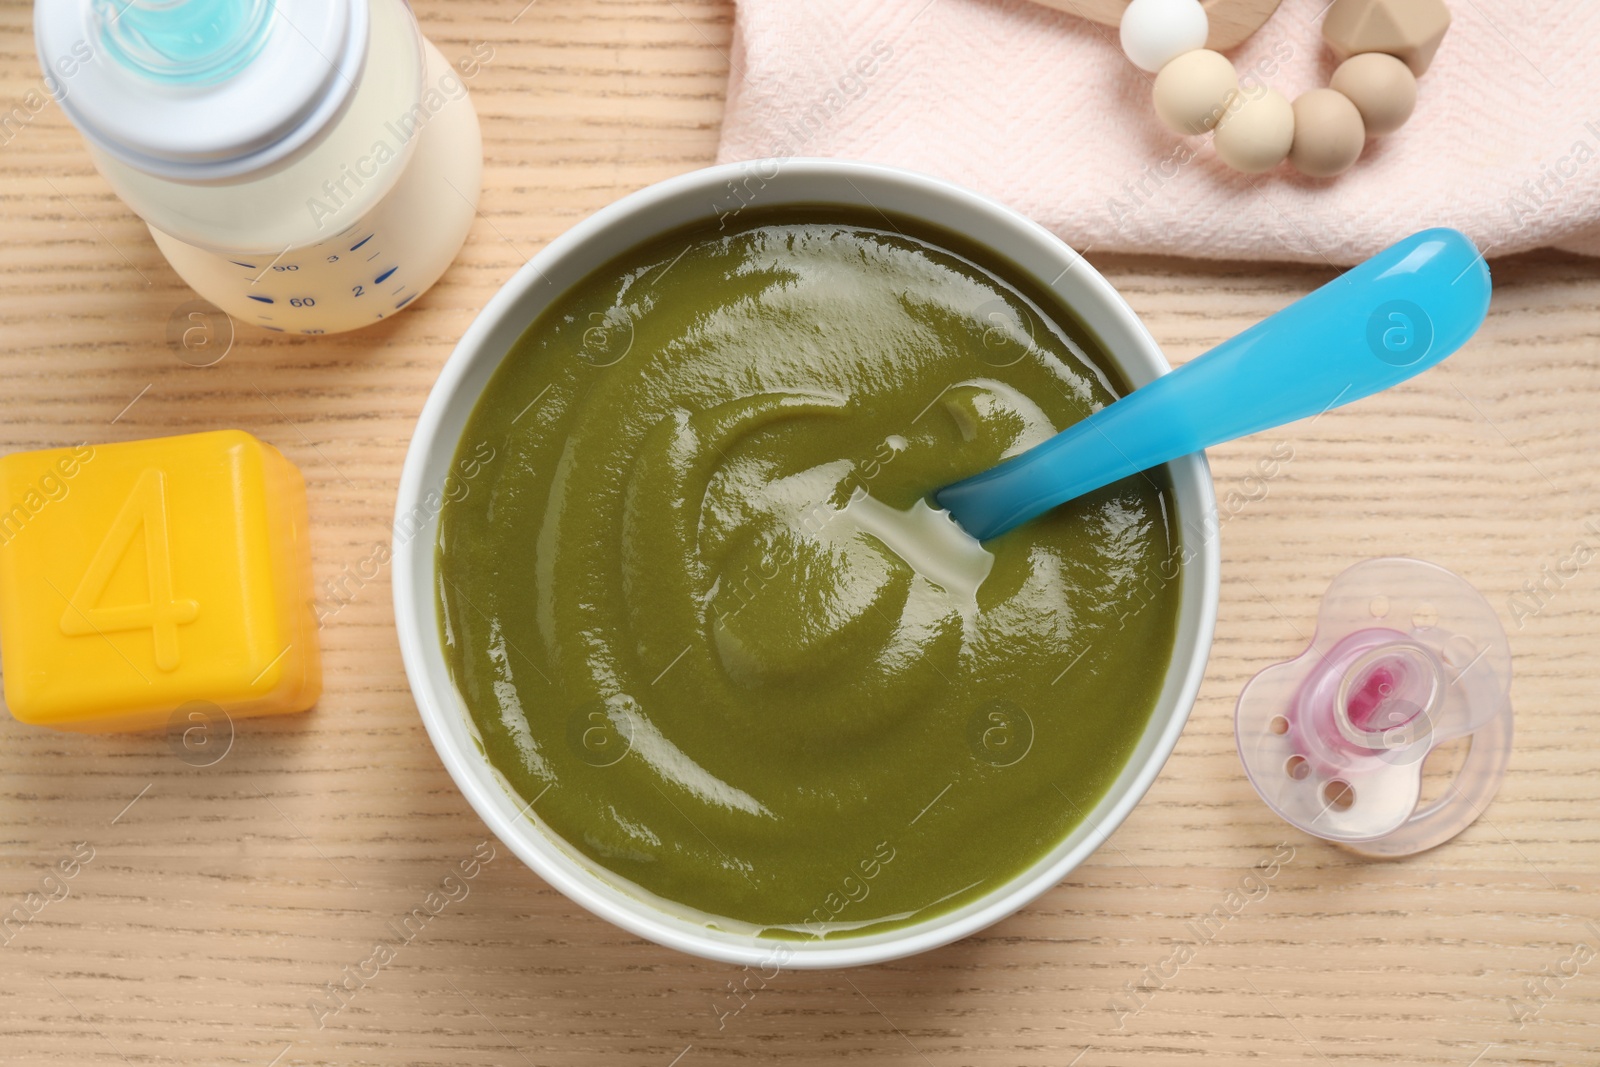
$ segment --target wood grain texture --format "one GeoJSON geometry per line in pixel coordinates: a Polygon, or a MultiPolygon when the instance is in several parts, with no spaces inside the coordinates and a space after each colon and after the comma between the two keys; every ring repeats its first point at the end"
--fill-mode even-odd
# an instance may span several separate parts
{"type": "MultiPolygon", "coordinates": [[[[1218,639],[1191,723],[1152,792],[1102,850],[1040,902],[976,937],[909,961],[846,973],[784,973],[742,1003],[728,992],[745,974],[645,944],[580,911],[504,851],[333,1013],[313,1009],[487,835],[428,745],[405,683],[391,620],[388,574],[360,580],[324,629],[327,693],[314,713],[239,723],[228,756],[210,768],[186,765],[159,735],[78,738],[0,722],[0,912],[18,905],[80,841],[94,853],[58,899],[0,945],[0,1063],[36,1065],[674,1064],[1179,1065],[1198,1063],[1477,1065],[1600,1063],[1600,773],[1594,760],[1600,561],[1579,570],[1512,634],[1518,738],[1508,777],[1486,816],[1446,847],[1401,862],[1369,863],[1281,825],[1250,791],[1233,748],[1232,701],[1249,675],[1303,647],[1320,594],[1339,569],[1368,556],[1409,553],[1438,561],[1476,582],[1511,624],[1508,596],[1569,553],[1599,509],[1600,265],[1544,253],[1494,264],[1498,293],[1482,335],[1445,366],[1384,396],[1211,453],[1225,518],[1218,639]],[[1173,952],[1281,842],[1294,851],[1277,876],[1177,968],[1173,952]],[[1294,451],[1271,479],[1251,477],[1278,441],[1294,451]],[[1518,1026],[1513,999],[1538,1013],[1518,1026]]],[[[240,426],[281,447],[309,480],[318,583],[353,573],[384,538],[408,433],[437,371],[475,312],[527,257],[579,218],[626,192],[713,159],[733,15],[723,0],[536,0],[418,0],[423,27],[452,59],[487,41],[496,52],[471,87],[483,121],[488,165],[481,217],[454,269],[410,311],[361,334],[313,340],[242,330],[228,357],[206,370],[184,365],[165,341],[171,312],[189,298],[136,219],[111,194],[53,105],[10,130],[0,151],[0,450],[240,426]]],[[[1094,257],[1179,362],[1327,280],[1329,270],[1094,257]]],[[[0,3],[0,106],[13,108],[37,85],[27,3],[0,3]]]]}
{"type": "MultiPolygon", "coordinates": [[[[1205,45],[1212,50],[1225,51],[1238,45],[1258,30],[1279,7],[1281,0],[1201,0],[1209,17],[1210,31],[1205,45]]],[[[1129,0],[1036,0],[1045,5],[1111,28],[1118,28],[1129,0]]]]}

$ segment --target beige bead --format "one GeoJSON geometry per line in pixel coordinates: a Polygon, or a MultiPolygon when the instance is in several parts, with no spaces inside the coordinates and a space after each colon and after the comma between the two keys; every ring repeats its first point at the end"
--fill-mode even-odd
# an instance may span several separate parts
{"type": "Polygon", "coordinates": [[[1365,131],[1360,113],[1350,99],[1332,89],[1320,88],[1303,93],[1293,102],[1294,136],[1288,159],[1300,172],[1313,177],[1332,177],[1349,168],[1359,156],[1364,145],[1365,131]]]}
{"type": "Polygon", "coordinates": [[[1245,173],[1262,173],[1276,166],[1286,158],[1292,145],[1295,125],[1294,110],[1288,99],[1276,90],[1263,87],[1253,95],[1241,92],[1216,126],[1213,145],[1220,159],[1230,167],[1245,173]]]}
{"type": "Polygon", "coordinates": [[[1417,82],[1409,68],[1399,59],[1383,53],[1373,52],[1355,55],[1343,62],[1335,71],[1329,86],[1349,98],[1359,111],[1368,135],[1380,135],[1390,133],[1402,126],[1412,114],[1417,98],[1417,82]]]}
{"type": "Polygon", "coordinates": [[[1225,111],[1238,87],[1236,71],[1230,61],[1216,51],[1198,49],[1183,54],[1167,63],[1156,76],[1153,93],[1154,106],[1159,116],[1168,127],[1179,134],[1200,134],[1212,129],[1225,111]]]}
{"type": "Polygon", "coordinates": [[[1421,76],[1428,68],[1450,23],[1450,15],[1443,0],[1335,0],[1324,20],[1321,32],[1340,60],[1369,51],[1385,53],[1401,59],[1416,76],[1421,76]]]}

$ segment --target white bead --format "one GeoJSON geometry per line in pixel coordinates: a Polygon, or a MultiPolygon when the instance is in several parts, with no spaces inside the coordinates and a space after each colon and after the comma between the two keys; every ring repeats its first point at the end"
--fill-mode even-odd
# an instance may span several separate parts
{"type": "Polygon", "coordinates": [[[1122,16],[1119,33],[1122,50],[1135,65],[1148,72],[1155,73],[1178,55],[1204,47],[1209,33],[1209,19],[1199,0],[1132,0],[1122,16]]]}

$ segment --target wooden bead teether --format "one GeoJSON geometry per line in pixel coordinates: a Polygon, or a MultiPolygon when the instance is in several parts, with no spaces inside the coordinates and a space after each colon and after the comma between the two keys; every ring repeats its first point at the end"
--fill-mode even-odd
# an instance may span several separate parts
{"type": "MultiPolygon", "coordinates": [[[[1416,77],[1429,67],[1451,19],[1443,0],[1335,0],[1323,21],[1323,36],[1342,61],[1328,87],[1311,90],[1290,103],[1280,94],[1263,86],[1241,91],[1233,65],[1216,49],[1208,7],[1199,0],[1131,0],[1119,19],[1119,37],[1126,56],[1139,68],[1156,73],[1152,99],[1159,118],[1173,131],[1187,136],[1214,131],[1213,145],[1224,164],[1246,173],[1262,173],[1286,159],[1308,177],[1333,177],[1355,164],[1368,136],[1392,133],[1410,117],[1417,100],[1416,77]]],[[[1060,0],[1064,10],[1098,8],[1084,0],[1060,0]]],[[[1263,22],[1277,3],[1261,2],[1263,22]]]]}

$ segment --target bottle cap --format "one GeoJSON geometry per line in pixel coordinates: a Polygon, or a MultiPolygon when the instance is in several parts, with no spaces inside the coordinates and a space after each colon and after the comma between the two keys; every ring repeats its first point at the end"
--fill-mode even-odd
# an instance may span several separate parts
{"type": "Polygon", "coordinates": [[[1355,564],[1337,577],[1323,598],[1312,643],[1298,658],[1264,669],[1243,688],[1236,710],[1236,737],[1242,761],[1253,785],[1276,814],[1308,833],[1373,856],[1403,856],[1429,849],[1455,836],[1479,816],[1495,794],[1509,758],[1512,737],[1511,660],[1507,638],[1492,607],[1468,582],[1439,566],[1415,559],[1379,558],[1355,564]],[[1471,745],[1453,781],[1438,799],[1420,806],[1424,760],[1435,747],[1468,736],[1471,745]]]}
{"type": "Polygon", "coordinates": [[[160,177],[196,181],[235,177],[273,164],[308,142],[341,110],[360,76],[368,45],[369,0],[35,0],[35,41],[47,86],[71,121],[95,147],[131,166],[160,177]]]}

